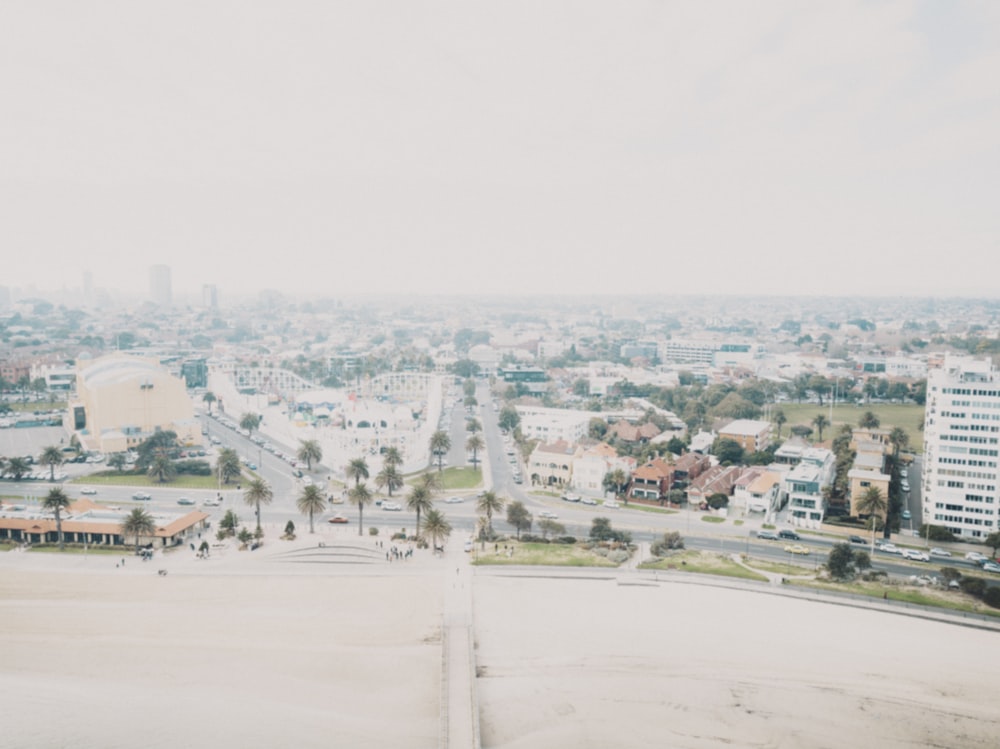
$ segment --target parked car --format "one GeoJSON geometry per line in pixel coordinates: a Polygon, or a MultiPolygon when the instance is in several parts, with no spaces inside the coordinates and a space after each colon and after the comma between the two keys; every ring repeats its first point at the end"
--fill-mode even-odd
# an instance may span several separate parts
{"type": "Polygon", "coordinates": [[[132,499],[140,501],[147,501],[151,500],[151,495],[147,493],[143,492],[137,492],[132,495],[132,499]]]}
{"type": "Polygon", "coordinates": [[[755,533],[757,538],[763,540],[778,540],[779,536],[772,531],[766,530],[759,530],[755,533]]]}
{"type": "Polygon", "coordinates": [[[567,493],[562,496],[562,500],[569,502],[580,502],[581,498],[579,495],[574,494],[570,493],[567,493]]]}
{"type": "Polygon", "coordinates": [[[780,530],[778,534],[779,538],[787,540],[793,540],[797,541],[802,539],[795,531],[787,529],[783,529],[785,530],[780,530]]]}
{"type": "Polygon", "coordinates": [[[381,506],[382,510],[389,511],[401,511],[402,507],[399,503],[383,501],[381,506]]]}
{"type": "Polygon", "coordinates": [[[347,517],[338,514],[328,519],[328,523],[335,524],[347,524],[349,521],[347,517]]]}
{"type": "Polygon", "coordinates": [[[980,563],[988,561],[987,557],[981,553],[976,551],[972,551],[965,554],[965,559],[973,562],[980,563]]]}
{"type": "Polygon", "coordinates": [[[595,499],[591,498],[582,498],[581,501],[582,504],[593,506],[597,505],[597,501],[595,499]]]}
{"type": "Polygon", "coordinates": [[[80,490],[81,495],[97,495],[97,489],[92,487],[85,487],[80,490]]]}
{"type": "Polygon", "coordinates": [[[893,544],[888,542],[880,542],[876,544],[876,550],[886,553],[899,554],[901,553],[901,550],[893,544]]]}
{"type": "Polygon", "coordinates": [[[901,514],[902,519],[905,520],[910,520],[912,516],[910,511],[904,509],[901,514]]]}
{"type": "Polygon", "coordinates": [[[901,485],[902,491],[906,493],[910,492],[910,486],[907,480],[905,480],[905,479],[901,481],[901,485]]]}
{"type": "Polygon", "coordinates": [[[1000,564],[992,561],[988,561],[983,564],[982,570],[993,573],[1000,573],[1000,564]]]}
{"type": "Polygon", "coordinates": [[[947,558],[952,556],[951,552],[937,547],[935,547],[930,549],[929,554],[932,557],[936,557],[947,558]]]}
{"type": "Polygon", "coordinates": [[[904,558],[914,561],[930,562],[930,557],[928,553],[912,549],[904,549],[901,553],[904,558]]]}
{"type": "Polygon", "coordinates": [[[465,498],[460,496],[452,496],[444,498],[444,502],[450,504],[459,503],[463,503],[465,500],[465,498]]]}
{"type": "Polygon", "coordinates": [[[848,537],[849,543],[854,544],[864,545],[867,543],[864,538],[856,535],[852,535],[848,537]]]}
{"type": "Polygon", "coordinates": [[[784,547],[784,551],[788,553],[800,555],[806,555],[810,554],[810,549],[800,544],[795,544],[793,545],[789,545],[784,547]]]}
{"type": "Polygon", "coordinates": [[[222,503],[220,499],[215,497],[211,497],[204,500],[202,505],[212,507],[220,506],[222,503]]]}
{"type": "Polygon", "coordinates": [[[612,500],[605,500],[603,503],[603,507],[610,509],[616,509],[620,507],[620,506],[616,501],[612,500]]]}
{"type": "Polygon", "coordinates": [[[542,518],[553,519],[557,519],[558,515],[547,510],[542,510],[538,512],[538,516],[542,518]]]}

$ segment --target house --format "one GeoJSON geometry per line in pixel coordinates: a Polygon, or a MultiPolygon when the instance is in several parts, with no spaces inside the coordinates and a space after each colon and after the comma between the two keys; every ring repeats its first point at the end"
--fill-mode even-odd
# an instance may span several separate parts
{"type": "Polygon", "coordinates": [[[734,490],[734,503],[743,508],[748,513],[764,513],[767,518],[777,511],[779,506],[782,477],[781,473],[769,470],[748,472],[746,481],[742,475],[734,490]]]}
{"type": "Polygon", "coordinates": [[[616,450],[605,443],[599,443],[584,450],[573,460],[571,484],[572,488],[582,493],[597,495],[604,495],[604,479],[607,474],[617,469],[621,469],[628,481],[636,467],[636,460],[629,456],[618,456],[616,450]]]}
{"type": "Polygon", "coordinates": [[[673,466],[656,457],[634,471],[632,477],[632,484],[629,491],[629,496],[635,499],[658,500],[668,491],[672,482],[673,472],[673,466]]]}
{"type": "Polygon", "coordinates": [[[833,483],[836,468],[834,453],[823,448],[811,448],[803,452],[801,461],[783,477],[782,493],[788,500],[789,522],[794,525],[805,527],[819,528],[825,515],[826,503],[823,490],[833,483]]]}
{"type": "Polygon", "coordinates": [[[575,458],[580,450],[564,440],[559,440],[553,443],[539,443],[532,452],[528,461],[528,472],[532,485],[555,486],[561,487],[570,485],[572,477],[572,469],[575,458]]]}
{"type": "Polygon", "coordinates": [[[734,487],[738,478],[745,469],[741,466],[725,466],[717,465],[700,474],[697,478],[693,479],[687,489],[688,502],[693,505],[704,504],[713,494],[724,494],[728,497],[732,496],[734,487]]]}
{"type": "Polygon", "coordinates": [[[871,487],[878,488],[885,499],[889,497],[889,488],[890,476],[872,468],[861,468],[857,466],[848,471],[850,512],[851,516],[858,516],[859,514],[856,508],[857,503],[871,487]]]}

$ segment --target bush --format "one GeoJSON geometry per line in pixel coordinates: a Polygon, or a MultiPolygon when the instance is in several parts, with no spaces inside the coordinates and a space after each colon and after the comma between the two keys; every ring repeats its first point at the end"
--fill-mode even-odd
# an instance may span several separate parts
{"type": "Polygon", "coordinates": [[[523,534],[520,540],[524,543],[549,543],[548,539],[543,537],[530,534],[523,534]]]}
{"type": "Polygon", "coordinates": [[[370,526],[368,530],[369,535],[372,536],[377,536],[379,533],[379,529],[376,527],[370,526]]]}
{"type": "Polygon", "coordinates": [[[981,599],[985,593],[987,586],[986,581],[980,578],[970,577],[964,577],[959,582],[961,590],[968,594],[981,599]]]}
{"type": "Polygon", "coordinates": [[[571,545],[576,543],[577,539],[572,536],[562,536],[552,540],[555,543],[571,545]]]}
{"type": "Polygon", "coordinates": [[[209,462],[202,460],[181,460],[174,463],[174,466],[178,474],[201,476],[211,476],[213,472],[209,462]]]}
{"type": "Polygon", "coordinates": [[[1000,608],[1000,587],[993,586],[987,588],[983,596],[983,601],[992,608],[1000,608]]]}
{"type": "Polygon", "coordinates": [[[604,547],[600,547],[593,549],[594,553],[600,556],[604,557],[608,557],[610,550],[604,547]]]}
{"type": "Polygon", "coordinates": [[[932,525],[929,526],[925,524],[920,527],[920,536],[931,541],[946,542],[955,541],[956,537],[947,527],[932,525]]]}
{"type": "Polygon", "coordinates": [[[392,541],[400,540],[404,541],[408,539],[405,532],[397,532],[392,534],[391,539],[392,541]]]}
{"type": "Polygon", "coordinates": [[[607,558],[611,561],[618,564],[622,563],[628,560],[630,556],[628,552],[620,549],[612,551],[607,554],[607,558]]]}
{"type": "Polygon", "coordinates": [[[947,583],[953,580],[957,581],[962,578],[962,573],[957,568],[951,567],[943,567],[939,570],[941,575],[947,583]]]}
{"type": "Polygon", "coordinates": [[[651,553],[656,556],[661,557],[665,556],[668,551],[684,549],[684,541],[679,532],[671,531],[663,534],[662,538],[651,545],[651,553]]]}

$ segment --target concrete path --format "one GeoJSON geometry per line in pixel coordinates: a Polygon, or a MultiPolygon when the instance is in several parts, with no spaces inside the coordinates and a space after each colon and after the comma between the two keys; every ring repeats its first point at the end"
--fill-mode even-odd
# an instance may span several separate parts
{"type": "Polygon", "coordinates": [[[472,584],[472,569],[457,540],[453,540],[448,549],[448,556],[454,560],[454,570],[449,566],[445,578],[442,638],[443,663],[442,668],[442,713],[440,746],[444,749],[480,749],[478,700],[476,694],[475,671],[475,649],[473,627],[472,584]]]}

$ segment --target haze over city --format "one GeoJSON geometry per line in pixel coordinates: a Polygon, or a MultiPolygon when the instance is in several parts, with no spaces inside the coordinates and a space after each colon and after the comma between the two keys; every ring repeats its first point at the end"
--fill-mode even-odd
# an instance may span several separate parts
{"type": "Polygon", "coordinates": [[[146,289],[150,264],[169,264],[179,295],[214,283],[228,296],[267,287],[295,293],[687,293],[991,295],[1000,263],[997,211],[1000,116],[1000,5],[986,2],[696,3],[600,3],[589,1],[489,6],[448,3],[328,4],[217,3],[8,5],[0,25],[0,214],[6,251],[5,286],[56,290],[79,288],[87,271],[97,288],[146,289]]]}

